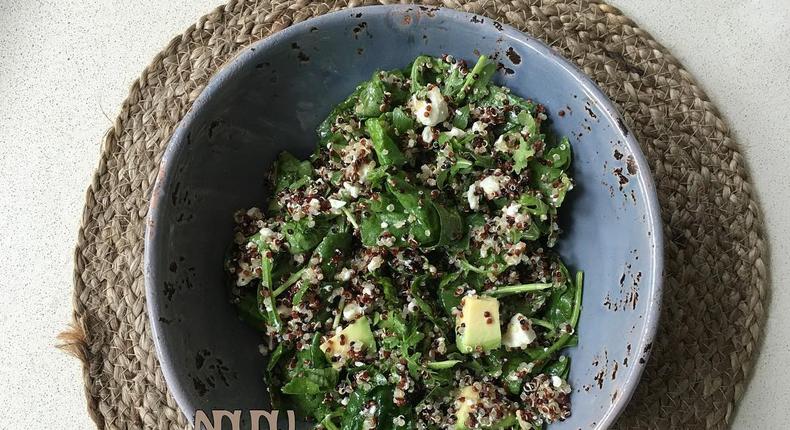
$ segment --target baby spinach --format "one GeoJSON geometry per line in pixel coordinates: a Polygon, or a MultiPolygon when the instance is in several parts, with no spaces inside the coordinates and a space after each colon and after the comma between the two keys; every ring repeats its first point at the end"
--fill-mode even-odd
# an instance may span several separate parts
{"type": "Polygon", "coordinates": [[[305,161],[285,152],[279,155],[266,182],[269,199],[265,212],[255,208],[235,213],[234,237],[226,260],[232,297],[241,318],[259,331],[270,351],[262,366],[273,407],[292,408],[326,430],[445,428],[460,427],[452,412],[467,383],[489,384],[498,394],[488,399],[508,412],[491,426],[504,429],[517,426],[514,410],[519,409],[535,417],[534,426],[557,419],[520,398],[538,375],[559,377],[563,382],[547,389],[565,387],[571,360],[562,356],[564,349],[577,344],[582,292],[581,274],[572,279],[553,247],[560,233],[557,214],[573,184],[571,179],[572,147],[568,139],[552,134],[549,110],[494,83],[497,64],[483,55],[470,64],[447,55],[439,58],[423,55],[401,70],[377,71],[330,111],[317,130],[317,149],[305,161]],[[535,336],[513,333],[521,318],[528,318],[535,336]]]}
{"type": "Polygon", "coordinates": [[[406,162],[404,155],[389,135],[381,120],[377,118],[371,118],[365,121],[366,130],[370,135],[372,144],[380,164],[386,166],[390,165],[399,166],[406,162]]]}
{"type": "Polygon", "coordinates": [[[384,85],[381,80],[378,73],[374,73],[373,78],[360,86],[358,100],[354,108],[354,112],[361,117],[378,117],[382,112],[380,108],[384,101],[384,96],[385,90],[384,85]]]}

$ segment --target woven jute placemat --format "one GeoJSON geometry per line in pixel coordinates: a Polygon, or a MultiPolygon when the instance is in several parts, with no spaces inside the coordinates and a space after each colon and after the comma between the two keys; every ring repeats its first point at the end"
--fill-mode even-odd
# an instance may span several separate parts
{"type": "MultiPolygon", "coordinates": [[[[725,428],[743,392],[761,330],[768,287],[767,254],[760,210],[754,199],[744,161],[717,110],[689,74],[669,52],[615,8],[603,3],[580,0],[484,0],[463,2],[448,0],[427,3],[477,13],[512,25],[546,42],[592,77],[619,108],[641,144],[657,183],[666,239],[666,275],[662,321],[652,355],[636,395],[618,423],[618,428],[725,428]]],[[[243,47],[295,23],[340,8],[377,2],[258,1],[232,1],[207,15],[171,41],[134,82],[118,116],[104,139],[99,166],[88,191],[75,254],[74,327],[63,336],[64,347],[82,359],[89,412],[99,428],[183,428],[188,425],[168,391],[156,358],[146,311],[142,268],[144,221],[160,159],[172,132],[214,72],[243,47]]]]}

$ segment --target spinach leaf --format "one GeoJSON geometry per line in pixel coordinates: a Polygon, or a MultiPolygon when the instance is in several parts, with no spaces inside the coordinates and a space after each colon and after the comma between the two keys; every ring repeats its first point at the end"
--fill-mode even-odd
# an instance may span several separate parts
{"type": "Polygon", "coordinates": [[[260,313],[257,298],[257,293],[248,293],[241,296],[237,304],[240,318],[248,324],[261,331],[266,331],[266,318],[260,313]]]}
{"type": "Polygon", "coordinates": [[[329,229],[330,225],[327,217],[314,217],[312,220],[308,218],[302,218],[298,221],[294,220],[284,223],[282,228],[282,232],[286,239],[289,245],[289,249],[292,254],[298,254],[310,251],[320,243],[329,229]]]}
{"type": "Polygon", "coordinates": [[[523,138],[519,136],[518,138],[519,144],[513,155],[514,164],[513,167],[513,171],[520,174],[522,170],[528,166],[528,162],[532,156],[534,156],[535,152],[532,145],[523,138]]]}
{"type": "Polygon", "coordinates": [[[534,216],[541,217],[548,214],[549,207],[542,200],[533,195],[525,193],[519,197],[518,202],[529,213],[534,216]]]}
{"type": "Polygon", "coordinates": [[[457,210],[443,206],[437,202],[431,201],[433,207],[437,214],[440,226],[440,236],[438,241],[435,246],[439,247],[442,246],[447,247],[455,244],[465,235],[462,219],[457,210]]]}
{"type": "Polygon", "coordinates": [[[408,115],[399,106],[393,110],[392,115],[392,122],[395,128],[400,135],[414,128],[414,120],[408,115]]]}
{"type": "Polygon", "coordinates": [[[473,68],[467,75],[463,85],[456,96],[457,101],[465,98],[472,103],[484,97],[488,94],[488,85],[496,70],[496,65],[488,59],[486,55],[481,55],[473,68]]]}
{"type": "Polygon", "coordinates": [[[545,320],[556,327],[560,326],[562,324],[569,323],[572,315],[573,310],[574,290],[565,286],[554,290],[549,300],[548,307],[544,316],[545,320]]]}
{"type": "Polygon", "coordinates": [[[282,323],[277,310],[273,295],[272,276],[272,266],[273,260],[267,248],[261,250],[261,278],[257,296],[258,306],[260,314],[264,315],[268,324],[278,333],[282,328],[282,323]]]}
{"type": "Polygon", "coordinates": [[[454,127],[464,130],[468,127],[469,118],[470,110],[469,105],[464,105],[464,106],[456,110],[452,122],[454,127]]]}
{"type": "Polygon", "coordinates": [[[437,83],[437,77],[450,66],[447,64],[440,60],[427,56],[419,56],[413,62],[410,70],[411,86],[411,92],[415,93],[421,90],[429,83],[437,83]]]}
{"type": "Polygon", "coordinates": [[[385,300],[387,304],[392,305],[396,304],[398,301],[397,292],[393,283],[390,278],[381,276],[377,278],[377,282],[382,288],[384,295],[385,300]]]}
{"type": "Polygon", "coordinates": [[[520,125],[524,127],[530,140],[534,140],[535,138],[539,137],[539,132],[537,123],[535,119],[530,112],[525,110],[520,112],[517,116],[517,121],[520,125]]]}
{"type": "Polygon", "coordinates": [[[372,145],[376,154],[378,160],[381,165],[386,166],[392,165],[397,166],[403,165],[406,161],[404,155],[385,129],[380,119],[376,118],[371,118],[365,121],[365,126],[367,131],[371,138],[372,145]]]}
{"type": "Polygon", "coordinates": [[[410,225],[409,231],[421,245],[427,247],[436,244],[440,237],[440,227],[437,213],[432,205],[427,204],[423,199],[426,193],[405,181],[403,178],[391,175],[386,185],[388,191],[393,194],[407,213],[415,219],[410,225]]]}
{"type": "Polygon", "coordinates": [[[338,117],[345,117],[352,111],[359,98],[360,88],[359,86],[352,94],[332,109],[330,113],[318,127],[316,131],[322,143],[323,143],[329,138],[332,133],[331,130],[333,125],[335,124],[338,117]]]}
{"type": "Polygon", "coordinates": [[[528,164],[532,172],[531,180],[532,186],[541,192],[547,199],[552,206],[559,207],[564,200],[565,195],[572,185],[570,179],[561,169],[550,167],[542,163],[533,161],[528,164]]]}
{"type": "Polygon", "coordinates": [[[460,278],[462,272],[452,272],[444,275],[441,279],[439,286],[439,300],[448,317],[454,317],[453,310],[458,307],[460,307],[461,297],[455,295],[456,287],[464,280],[460,278]]]}
{"type": "MultiPolygon", "coordinates": [[[[448,73],[443,82],[442,94],[447,97],[453,98],[460,93],[465,81],[465,78],[462,72],[462,68],[458,66],[451,66],[448,73]]],[[[455,126],[462,129],[466,126],[465,125],[463,127],[455,126]]]]}
{"type": "Polygon", "coordinates": [[[549,149],[544,155],[544,158],[551,163],[552,168],[563,170],[567,170],[571,162],[571,146],[567,137],[563,137],[558,145],[549,149]]]}
{"type": "Polygon", "coordinates": [[[408,219],[408,215],[403,207],[398,200],[394,196],[387,192],[382,192],[377,200],[365,200],[364,205],[368,207],[369,213],[364,216],[359,227],[362,243],[368,247],[373,247],[378,245],[378,240],[382,235],[386,231],[392,234],[395,239],[395,246],[402,244],[409,230],[408,219]]]}
{"type": "Polygon", "coordinates": [[[410,95],[409,88],[406,84],[406,78],[401,70],[394,70],[387,72],[379,72],[381,80],[384,84],[386,92],[390,93],[388,100],[390,105],[397,105],[406,103],[410,95]]]}
{"type": "Polygon", "coordinates": [[[349,257],[349,253],[352,243],[352,231],[343,218],[338,218],[338,222],[329,228],[328,232],[314,250],[313,255],[320,257],[321,263],[321,268],[325,279],[333,279],[339,267],[338,262],[338,258],[349,257]]]}
{"type": "Polygon", "coordinates": [[[301,161],[297,159],[289,153],[285,151],[279,154],[274,166],[274,193],[278,193],[287,188],[291,188],[295,184],[305,184],[312,177],[312,166],[308,160],[301,161]]]}
{"type": "Polygon", "coordinates": [[[404,415],[408,419],[405,421],[410,422],[411,413],[409,409],[405,407],[396,407],[393,400],[394,394],[394,388],[388,385],[373,387],[370,391],[357,390],[351,395],[344,414],[341,426],[341,430],[361,430],[366,427],[364,423],[372,418],[363,412],[366,408],[369,402],[371,402],[376,405],[375,411],[372,416],[377,424],[376,428],[383,430],[392,430],[406,427],[394,424],[394,418],[400,415],[404,415]]]}
{"type": "Polygon", "coordinates": [[[359,91],[358,101],[354,108],[354,112],[359,116],[363,118],[376,117],[380,116],[382,112],[380,108],[384,102],[384,95],[385,89],[377,71],[370,80],[360,86],[359,91]]]}
{"type": "Polygon", "coordinates": [[[543,372],[550,375],[554,376],[558,376],[564,379],[567,378],[570,368],[570,358],[566,356],[560,356],[557,360],[543,368],[543,372]]]}
{"type": "Polygon", "coordinates": [[[269,356],[266,368],[267,371],[271,372],[277,364],[284,351],[284,344],[281,342],[269,356]]]}
{"type": "Polygon", "coordinates": [[[281,389],[284,394],[301,395],[314,395],[336,389],[338,378],[338,371],[333,368],[329,367],[327,368],[304,368],[298,371],[281,389]]]}

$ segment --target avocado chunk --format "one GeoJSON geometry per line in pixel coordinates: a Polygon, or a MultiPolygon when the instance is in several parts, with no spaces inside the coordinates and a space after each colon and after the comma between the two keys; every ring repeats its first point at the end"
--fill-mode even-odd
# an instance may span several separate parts
{"type": "Polygon", "coordinates": [[[376,350],[375,340],[367,317],[362,316],[320,345],[320,348],[334,368],[340,369],[351,359],[353,354],[368,350],[376,350]]]}
{"type": "MultiPolygon", "coordinates": [[[[481,393],[471,385],[460,388],[455,400],[456,419],[455,430],[468,430],[467,421],[470,415],[475,413],[486,402],[481,402],[481,393]]],[[[516,423],[516,417],[512,412],[508,412],[505,416],[492,423],[489,428],[495,429],[512,428],[516,423]]],[[[504,400],[496,395],[494,387],[489,384],[483,384],[482,388],[485,393],[483,396],[487,401],[496,402],[504,400]]]]}
{"type": "Polygon", "coordinates": [[[482,296],[466,296],[461,300],[462,310],[456,317],[456,345],[461,353],[470,353],[480,349],[484,351],[494,350],[501,346],[501,332],[499,316],[499,304],[497,298],[482,296]]]}
{"type": "Polygon", "coordinates": [[[459,392],[455,400],[456,416],[455,430],[466,430],[466,422],[469,416],[471,410],[479,400],[479,392],[470,385],[462,388],[459,392]]]}

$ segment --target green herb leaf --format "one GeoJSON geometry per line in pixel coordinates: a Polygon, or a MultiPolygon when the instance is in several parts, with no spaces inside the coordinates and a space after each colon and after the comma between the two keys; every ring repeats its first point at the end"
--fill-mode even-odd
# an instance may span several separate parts
{"type": "Polygon", "coordinates": [[[406,162],[404,155],[387,132],[382,124],[381,120],[376,118],[371,118],[365,121],[366,129],[370,136],[372,144],[378,160],[381,165],[386,166],[390,165],[399,166],[406,162]]]}
{"type": "Polygon", "coordinates": [[[444,369],[448,369],[453,367],[457,364],[463,362],[460,360],[448,360],[444,361],[432,362],[427,363],[427,367],[431,369],[439,370],[444,369]]]}
{"type": "Polygon", "coordinates": [[[534,283],[530,284],[523,284],[498,287],[494,290],[487,291],[485,294],[489,296],[497,298],[510,295],[543,290],[553,287],[553,284],[547,283],[534,283]]]}
{"type": "Polygon", "coordinates": [[[384,102],[384,96],[385,88],[379,77],[378,73],[374,73],[372,79],[361,86],[359,92],[359,98],[354,110],[357,115],[364,118],[371,117],[377,117],[382,114],[380,107],[384,102]]]}
{"type": "Polygon", "coordinates": [[[337,370],[331,368],[309,369],[302,369],[285,384],[281,389],[284,394],[301,395],[314,395],[333,390],[337,384],[338,376],[337,370]]]}

